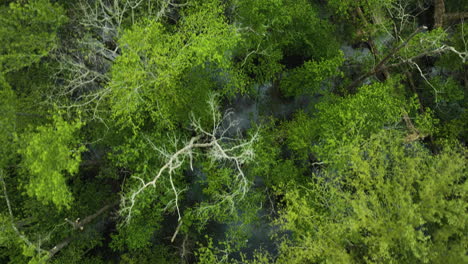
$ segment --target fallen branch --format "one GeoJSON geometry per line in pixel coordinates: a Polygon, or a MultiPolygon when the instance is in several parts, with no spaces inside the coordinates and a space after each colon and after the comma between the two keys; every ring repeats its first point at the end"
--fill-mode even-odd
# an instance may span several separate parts
{"type": "MultiPolygon", "coordinates": [[[[75,221],[71,221],[65,217],[65,221],[71,224],[74,230],[78,230],[83,231],[85,226],[86,225],[90,223],[105,212],[119,204],[117,203],[119,202],[115,202],[106,205],[98,210],[97,212],[84,218],[81,222],[79,217],[75,221]]],[[[51,258],[61,250],[67,246],[74,240],[74,236],[70,236],[58,243],[58,244],[48,251],[49,255],[49,258],[51,258]]]]}
{"type": "Polygon", "coordinates": [[[84,230],[84,226],[88,224],[94,220],[96,218],[111,208],[119,204],[117,203],[119,202],[113,202],[115,203],[108,204],[101,208],[95,213],[86,217],[82,220],[79,219],[81,218],[77,218],[75,221],[71,221],[67,218],[65,218],[65,221],[72,225],[73,229],[78,230],[84,230]]]}

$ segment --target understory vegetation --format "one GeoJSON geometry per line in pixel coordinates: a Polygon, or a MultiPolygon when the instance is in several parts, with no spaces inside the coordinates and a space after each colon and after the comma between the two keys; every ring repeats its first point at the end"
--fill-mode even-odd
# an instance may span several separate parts
{"type": "Polygon", "coordinates": [[[468,0],[21,0],[3,0],[0,6],[0,263],[64,263],[68,264],[143,263],[298,263],[468,263],[468,111],[468,0]]]}

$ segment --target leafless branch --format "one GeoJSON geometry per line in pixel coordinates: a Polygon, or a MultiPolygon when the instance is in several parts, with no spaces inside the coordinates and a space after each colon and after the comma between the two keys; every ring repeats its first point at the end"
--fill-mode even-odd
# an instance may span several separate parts
{"type": "MultiPolygon", "coordinates": [[[[118,202],[114,202],[106,205],[101,208],[93,214],[87,216],[83,219],[78,218],[74,221],[72,221],[66,218],[65,219],[66,222],[72,225],[73,229],[83,231],[86,225],[90,223],[95,219],[104,213],[118,204],[118,202]]],[[[73,235],[66,238],[57,244],[51,249],[48,251],[49,255],[49,258],[51,258],[61,250],[67,246],[74,240],[74,236],[73,235]]]]}
{"type": "MultiPolygon", "coordinates": [[[[193,166],[193,158],[197,149],[207,149],[206,153],[214,162],[219,161],[226,161],[232,163],[237,173],[235,180],[238,184],[238,189],[232,190],[231,194],[237,196],[242,199],[248,190],[249,182],[242,169],[242,165],[252,160],[254,155],[252,146],[257,139],[259,133],[255,133],[251,138],[247,140],[231,138],[227,136],[227,132],[231,127],[231,125],[223,125],[223,120],[228,120],[232,113],[229,109],[222,117],[218,111],[214,95],[208,102],[212,116],[212,126],[210,130],[206,130],[201,124],[200,120],[195,118],[192,114],[191,125],[197,135],[193,137],[174,153],[168,153],[166,149],[159,147],[154,147],[154,144],[149,141],[154,150],[162,154],[161,156],[166,160],[164,164],[153,177],[152,180],[145,182],[143,179],[134,177],[140,182],[140,186],[136,189],[131,191],[129,195],[122,196],[120,213],[125,217],[124,223],[128,223],[131,220],[134,207],[137,203],[138,196],[150,187],[155,187],[159,179],[164,175],[168,177],[175,196],[175,205],[178,215],[178,221],[182,219],[178,202],[178,192],[172,177],[175,172],[180,169],[182,165],[188,161],[191,169],[193,166]]],[[[177,147],[179,139],[175,139],[174,144],[177,147]]]]}

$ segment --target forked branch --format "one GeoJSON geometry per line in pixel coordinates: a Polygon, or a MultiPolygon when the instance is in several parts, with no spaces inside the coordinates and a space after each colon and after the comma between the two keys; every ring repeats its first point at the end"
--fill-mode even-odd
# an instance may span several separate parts
{"type": "Polygon", "coordinates": [[[181,221],[181,215],[179,207],[179,193],[173,179],[174,173],[180,169],[183,165],[188,163],[193,170],[193,157],[197,154],[197,150],[203,149],[207,150],[202,154],[206,155],[215,162],[225,161],[230,163],[236,172],[235,178],[237,189],[230,191],[241,199],[242,199],[248,190],[249,182],[242,169],[242,165],[252,160],[254,156],[253,149],[253,144],[258,138],[257,132],[248,139],[235,138],[228,136],[231,130],[236,127],[236,121],[232,120],[233,111],[229,110],[222,115],[218,112],[215,96],[212,96],[208,102],[212,116],[212,127],[209,129],[204,128],[199,120],[192,115],[191,122],[191,126],[196,135],[184,143],[182,147],[178,147],[179,140],[176,138],[173,143],[177,150],[171,154],[165,149],[155,146],[149,138],[146,138],[150,146],[162,156],[166,161],[157,171],[150,181],[146,181],[138,177],[132,177],[141,182],[139,187],[133,190],[128,195],[122,196],[120,214],[125,217],[125,223],[130,222],[134,208],[138,201],[138,197],[150,187],[155,187],[159,179],[164,176],[169,179],[175,198],[175,205],[178,215],[178,220],[181,221]]]}

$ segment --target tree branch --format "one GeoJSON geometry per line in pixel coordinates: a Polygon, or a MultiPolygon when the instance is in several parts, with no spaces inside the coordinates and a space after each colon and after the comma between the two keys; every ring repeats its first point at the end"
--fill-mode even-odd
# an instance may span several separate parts
{"type": "MultiPolygon", "coordinates": [[[[90,223],[105,212],[119,204],[119,202],[114,202],[104,206],[97,211],[93,214],[85,217],[81,222],[79,217],[75,221],[71,221],[65,217],[65,221],[71,224],[74,230],[80,230],[80,231],[84,230],[85,225],[89,224],[90,223]]],[[[67,246],[74,240],[74,236],[69,236],[60,242],[51,249],[48,251],[49,257],[50,258],[51,258],[61,250],[67,246]]]]}
{"type": "Polygon", "coordinates": [[[347,89],[350,90],[354,90],[362,81],[371,76],[385,69],[385,64],[397,53],[408,44],[411,39],[419,33],[427,29],[427,27],[423,26],[415,30],[404,42],[399,45],[395,47],[371,70],[366,73],[357,79],[351,84],[349,85],[347,89]]]}
{"type": "MultiPolygon", "coordinates": [[[[241,199],[247,191],[248,185],[248,181],[242,169],[242,165],[253,159],[253,151],[252,147],[253,143],[259,137],[257,132],[248,140],[237,139],[226,136],[231,128],[235,125],[235,121],[230,120],[230,117],[233,113],[229,110],[221,117],[217,110],[214,95],[208,103],[211,111],[213,124],[210,133],[201,126],[201,122],[192,116],[192,127],[198,135],[193,137],[181,148],[174,153],[169,153],[165,150],[157,147],[147,138],[146,138],[151,146],[167,160],[164,164],[153,177],[151,181],[145,181],[138,177],[133,177],[142,183],[137,189],[131,191],[130,194],[122,197],[120,214],[125,216],[124,223],[129,223],[132,216],[133,209],[137,202],[137,197],[149,187],[154,187],[159,179],[164,175],[168,175],[171,186],[175,196],[175,204],[178,215],[178,221],[182,220],[178,202],[178,194],[172,176],[188,159],[193,169],[192,160],[194,153],[197,149],[208,149],[207,155],[217,162],[223,160],[232,162],[237,172],[236,181],[239,181],[239,189],[233,190],[233,194],[240,194],[241,199]],[[224,125],[226,120],[228,124],[224,125]]],[[[177,147],[178,140],[176,138],[173,144],[177,147]]]]}
{"type": "Polygon", "coordinates": [[[458,20],[462,20],[468,18],[468,12],[459,12],[455,13],[448,13],[444,15],[444,21],[448,22],[451,21],[458,20]]]}

